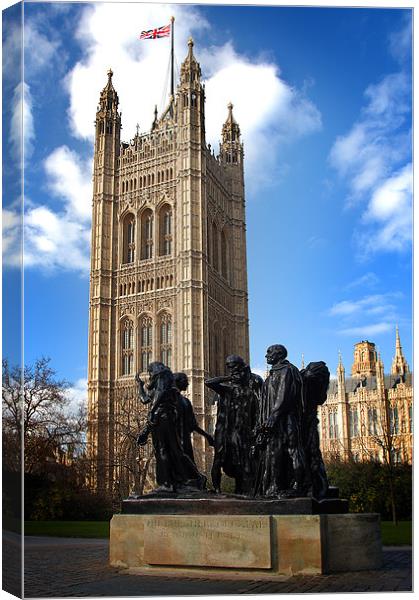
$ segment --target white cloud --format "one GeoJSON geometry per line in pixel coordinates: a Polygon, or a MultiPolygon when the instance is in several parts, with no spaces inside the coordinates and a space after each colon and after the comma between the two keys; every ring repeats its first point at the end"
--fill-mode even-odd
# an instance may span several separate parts
{"type": "Polygon", "coordinates": [[[376,251],[400,251],[410,246],[411,236],[412,212],[411,206],[412,190],[410,155],[411,148],[410,112],[411,108],[411,84],[409,75],[403,71],[385,76],[379,83],[368,87],[364,93],[368,101],[362,111],[359,119],[347,134],[336,139],[329,156],[330,163],[346,181],[349,189],[349,195],[346,201],[349,207],[361,202],[365,207],[361,217],[361,228],[357,228],[354,236],[358,246],[360,258],[366,258],[376,251]]]}
{"type": "Polygon", "coordinates": [[[364,338],[373,336],[388,332],[394,329],[394,322],[379,322],[381,323],[372,324],[361,326],[343,329],[338,332],[338,333],[349,336],[360,337],[364,338]]]}
{"type": "Polygon", "coordinates": [[[347,290],[352,289],[358,287],[373,287],[379,282],[379,278],[374,272],[369,272],[365,274],[347,284],[346,288],[347,290]]]}
{"type": "Polygon", "coordinates": [[[84,163],[75,152],[70,150],[67,146],[61,146],[53,151],[48,157],[45,162],[45,168],[48,178],[48,187],[53,195],[64,200],[66,204],[66,212],[79,219],[88,221],[91,217],[92,189],[92,159],[84,163]]]}
{"type": "Polygon", "coordinates": [[[393,303],[394,299],[398,298],[400,294],[398,293],[388,293],[386,294],[379,294],[369,295],[356,300],[345,300],[334,304],[329,310],[329,314],[332,316],[340,316],[344,317],[351,316],[357,313],[364,315],[374,314],[386,312],[393,312],[395,307],[393,303]]]}
{"type": "Polygon", "coordinates": [[[2,244],[3,264],[6,266],[21,267],[22,263],[22,249],[21,245],[22,235],[22,222],[18,208],[4,208],[2,211],[2,244]]]}
{"type": "Polygon", "coordinates": [[[46,271],[53,271],[57,269],[76,271],[87,274],[89,270],[90,227],[71,218],[66,212],[56,213],[45,206],[39,206],[28,210],[25,216],[24,239],[24,258],[26,267],[37,266],[46,271]]]}
{"type": "Polygon", "coordinates": [[[203,70],[209,75],[205,81],[207,102],[206,107],[206,126],[207,140],[217,148],[222,124],[226,118],[228,102],[232,101],[234,105],[234,115],[240,126],[245,146],[247,171],[253,177],[259,172],[261,181],[266,175],[265,166],[272,167],[268,159],[275,161],[276,147],[281,141],[285,142],[321,129],[321,116],[314,104],[280,78],[278,65],[257,60],[250,61],[247,57],[238,55],[234,49],[232,43],[228,42],[223,47],[213,47],[199,51],[203,70]],[[264,171],[260,173],[261,156],[264,156],[264,171]]]}
{"type": "Polygon", "coordinates": [[[402,63],[412,58],[412,10],[406,10],[405,13],[404,22],[400,30],[396,31],[391,34],[389,39],[390,45],[390,51],[394,58],[402,63]]]}
{"type": "Polygon", "coordinates": [[[386,332],[393,328],[395,324],[400,321],[400,314],[397,305],[397,300],[403,296],[400,292],[387,292],[389,293],[367,295],[357,299],[345,300],[334,304],[328,311],[329,316],[337,318],[338,320],[335,330],[339,334],[357,337],[362,336],[366,337],[386,332]]]}
{"type": "Polygon", "coordinates": [[[40,70],[46,67],[50,68],[53,60],[57,58],[57,53],[59,49],[59,45],[58,41],[52,39],[51,36],[47,36],[40,32],[36,22],[27,19],[25,23],[24,34],[25,60],[25,70],[32,77],[37,76],[40,70]]]}
{"type": "Polygon", "coordinates": [[[87,378],[80,378],[68,389],[66,395],[69,401],[69,403],[65,409],[70,413],[77,413],[80,406],[87,407],[87,378]]]}
{"type": "Polygon", "coordinates": [[[89,253],[90,239],[91,201],[92,196],[91,179],[91,159],[84,164],[77,155],[64,145],[53,151],[46,159],[44,165],[47,176],[47,186],[50,190],[52,195],[60,199],[62,204],[58,210],[54,211],[46,206],[30,206],[25,214],[25,249],[24,256],[26,266],[38,266],[45,270],[61,269],[66,270],[74,270],[84,274],[88,273],[90,265],[89,253]]]}
{"type": "Polygon", "coordinates": [[[363,217],[363,222],[367,224],[376,224],[380,226],[361,235],[359,239],[363,254],[368,256],[369,252],[380,250],[386,251],[391,250],[401,251],[411,244],[413,233],[412,221],[413,199],[413,180],[412,165],[408,164],[383,182],[373,193],[363,217]]]}
{"type": "MultiPolygon", "coordinates": [[[[6,29],[6,34],[4,42],[3,65],[5,78],[11,81],[19,79],[18,75],[22,68],[22,42],[24,42],[24,55],[25,71],[31,78],[38,77],[41,70],[46,67],[51,68],[52,61],[57,57],[58,44],[39,32],[34,23],[26,21],[23,33],[21,27],[14,23],[6,29]]],[[[15,158],[21,163],[23,149],[25,165],[32,155],[35,138],[35,131],[33,111],[33,101],[31,88],[27,81],[20,81],[15,87],[13,92],[11,117],[9,137],[15,158]]]]}
{"type": "MultiPolygon", "coordinates": [[[[92,194],[91,181],[91,160],[84,162],[65,145],[53,151],[46,159],[44,165],[47,178],[47,186],[53,196],[60,200],[60,204],[53,210],[47,205],[35,205],[25,197],[24,231],[24,262],[27,267],[38,267],[47,272],[58,270],[75,271],[87,276],[90,266],[90,227],[92,194]]],[[[21,236],[21,230],[19,226],[21,207],[14,207],[3,211],[3,250],[5,265],[16,266],[20,264],[19,247],[21,236]]]]}
{"type": "Polygon", "coordinates": [[[31,157],[33,150],[33,143],[35,138],[34,123],[32,111],[32,98],[29,87],[25,82],[20,82],[14,89],[12,104],[12,112],[10,130],[9,135],[15,158],[20,162],[22,155],[22,146],[25,162],[31,157]]]}

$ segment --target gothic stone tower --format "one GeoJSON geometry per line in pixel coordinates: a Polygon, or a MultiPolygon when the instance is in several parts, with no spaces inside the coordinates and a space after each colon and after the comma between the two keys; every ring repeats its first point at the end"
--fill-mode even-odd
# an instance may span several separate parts
{"type": "MultiPolygon", "coordinates": [[[[137,414],[140,408],[136,399],[135,373],[140,372],[145,379],[148,364],[155,359],[164,362],[174,371],[184,371],[190,379],[189,393],[200,425],[212,429],[213,411],[203,382],[206,377],[224,373],[224,361],[227,354],[236,353],[248,360],[248,316],[243,151],[239,129],[229,103],[227,121],[223,124],[219,156],[215,156],[205,139],[205,94],[200,67],[193,54],[193,42],[190,38],[188,54],[181,67],[180,84],[166,111],[158,118],[157,111],[150,133],[136,135],[129,143],[120,142],[121,116],[118,110],[119,100],[112,81],[112,71],[108,71],[108,81],[101,94],[95,122],[96,132],[94,160],[88,375],[88,442],[94,462],[93,485],[100,489],[111,489],[114,481],[124,476],[118,469],[117,453],[124,451],[117,425],[123,416],[137,414]]],[[[198,459],[205,457],[204,440],[200,437],[194,441],[198,459]]]]}

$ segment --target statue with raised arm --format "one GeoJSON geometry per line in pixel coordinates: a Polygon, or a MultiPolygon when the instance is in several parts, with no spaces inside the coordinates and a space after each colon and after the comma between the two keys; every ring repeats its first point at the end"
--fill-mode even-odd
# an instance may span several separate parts
{"type": "Polygon", "coordinates": [[[264,382],[260,415],[260,425],[256,445],[256,452],[259,464],[255,483],[254,494],[266,497],[283,498],[304,496],[306,492],[305,487],[305,465],[304,446],[302,436],[303,409],[302,378],[298,369],[287,360],[287,349],[282,345],[272,345],[267,350],[266,357],[267,363],[271,365],[269,375],[264,382]]]}
{"type": "Polygon", "coordinates": [[[171,370],[162,363],[154,362],[149,365],[148,370],[150,379],[147,387],[137,373],[136,379],[139,399],[144,404],[150,405],[146,426],[139,435],[137,441],[138,445],[145,445],[150,434],[152,438],[156,464],[156,479],[158,486],[153,493],[183,493],[205,489],[206,479],[198,470],[194,462],[184,451],[180,434],[180,425],[182,409],[180,393],[174,385],[174,379],[171,370]]]}
{"type": "Polygon", "coordinates": [[[187,390],[189,383],[187,375],[183,372],[179,372],[174,374],[174,383],[180,394],[180,404],[181,408],[180,415],[180,432],[183,449],[186,454],[195,462],[191,438],[192,433],[195,432],[204,437],[210,446],[214,447],[214,441],[213,437],[198,425],[191,401],[181,393],[187,390]]]}
{"type": "Polygon", "coordinates": [[[263,381],[259,376],[252,373],[249,367],[240,356],[232,355],[226,358],[226,365],[229,375],[217,377],[205,381],[206,386],[216,392],[217,416],[214,439],[215,445],[214,459],[211,474],[214,490],[219,494],[221,490],[221,472],[235,479],[235,494],[250,495],[253,489],[255,473],[255,464],[251,451],[254,433],[257,423],[259,412],[260,397],[263,381]]]}

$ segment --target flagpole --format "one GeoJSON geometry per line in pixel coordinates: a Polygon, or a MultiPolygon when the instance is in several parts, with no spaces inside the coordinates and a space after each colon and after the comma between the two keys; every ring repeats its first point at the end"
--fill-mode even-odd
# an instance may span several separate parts
{"type": "Polygon", "coordinates": [[[171,16],[171,91],[172,103],[174,100],[174,23],[175,19],[174,16],[171,16]]]}

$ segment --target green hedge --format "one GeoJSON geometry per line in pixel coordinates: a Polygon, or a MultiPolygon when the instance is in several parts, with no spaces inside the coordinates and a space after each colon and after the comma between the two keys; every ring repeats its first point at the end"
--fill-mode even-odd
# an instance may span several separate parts
{"type": "MultiPolygon", "coordinates": [[[[349,511],[354,512],[379,512],[383,521],[388,521],[392,519],[391,507],[389,471],[387,467],[377,462],[352,462],[334,461],[326,465],[330,484],[338,487],[340,491],[340,497],[349,499],[349,511]]],[[[402,464],[394,467],[394,471],[392,479],[395,495],[397,518],[401,520],[412,520],[412,465],[402,464]]]]}

